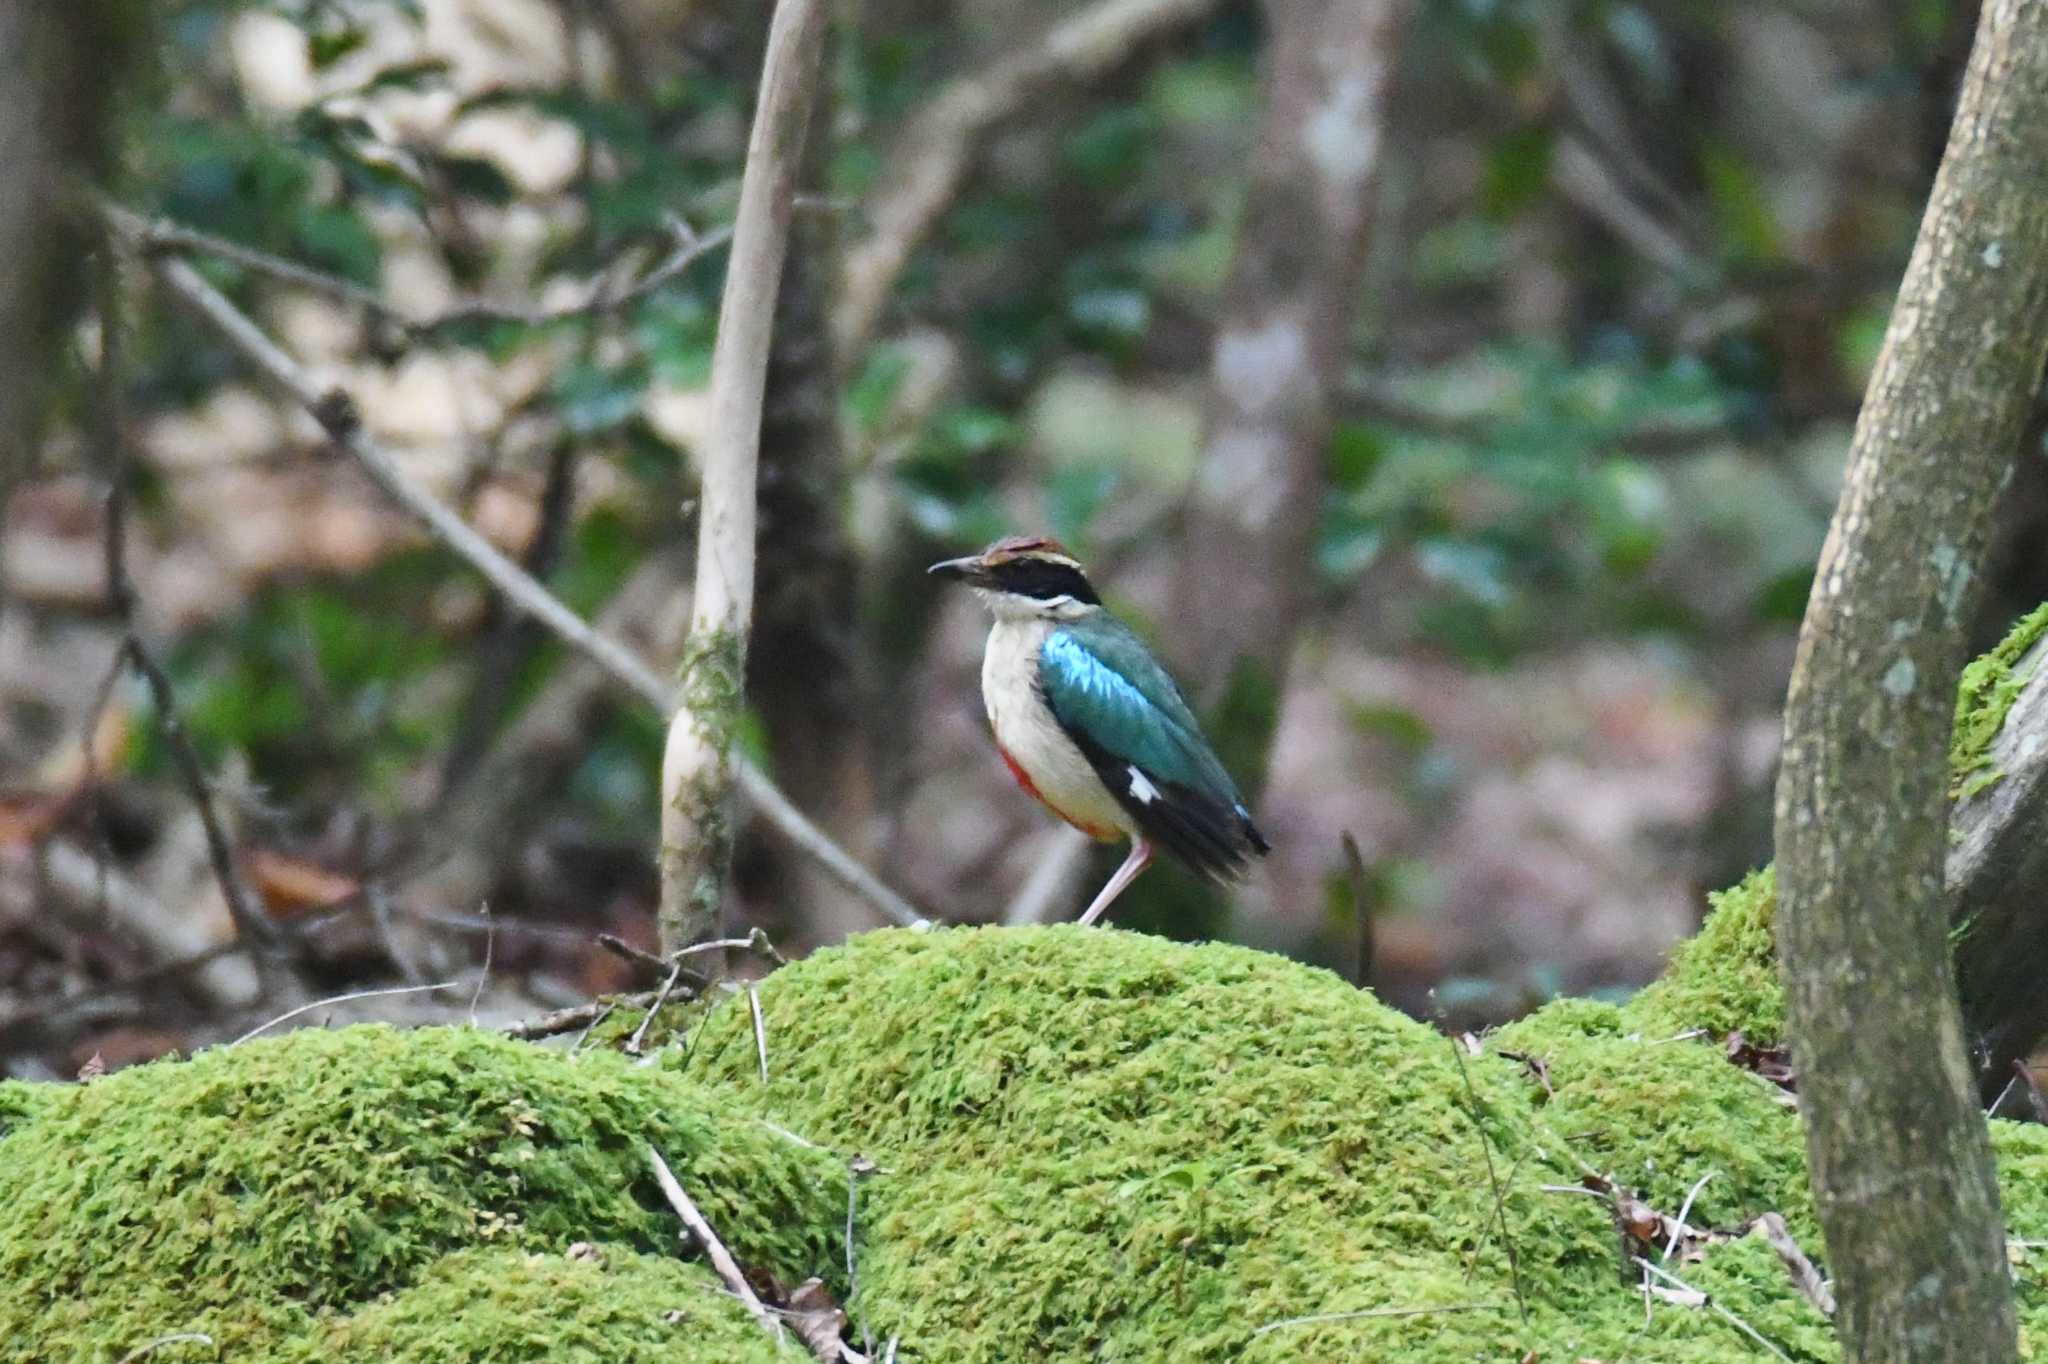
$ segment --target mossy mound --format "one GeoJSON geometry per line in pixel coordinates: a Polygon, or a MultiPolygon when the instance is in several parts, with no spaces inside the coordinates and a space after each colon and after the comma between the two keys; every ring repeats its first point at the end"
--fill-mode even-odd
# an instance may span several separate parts
{"type": "Polygon", "coordinates": [[[273,1354],[276,1364],[528,1364],[543,1360],[550,1364],[790,1364],[809,1357],[793,1344],[781,1351],[707,1269],[666,1256],[647,1255],[618,1247],[598,1247],[590,1259],[495,1248],[458,1252],[437,1262],[416,1282],[288,1341],[273,1354]]]}
{"type": "Polygon", "coordinates": [[[744,1261],[797,1279],[837,1263],[833,1218],[844,1211],[845,1175],[840,1163],[791,1143],[705,1089],[609,1055],[566,1056],[467,1029],[364,1028],[303,1032],[132,1069],[80,1086],[50,1086],[29,1120],[6,1136],[0,1168],[0,1339],[27,1359],[112,1360],[144,1341],[182,1330],[212,1334],[224,1358],[262,1358],[253,1347],[408,1283],[446,1253],[479,1245],[558,1253],[577,1241],[604,1241],[637,1251],[673,1253],[677,1229],[646,1166],[645,1143],[658,1147],[744,1261]]]}
{"type": "MultiPolygon", "coordinates": [[[[1602,1166],[1675,1210],[1694,1179],[1715,1168],[1707,1211],[1732,1222],[1774,1209],[1809,1229],[1796,1120],[1761,1084],[1705,1045],[1628,1040],[1614,1008],[1575,1004],[1531,1021],[1461,1067],[1452,1042],[1327,973],[1249,950],[1066,927],[871,934],[776,973],[761,985],[772,1081],[762,1086],[745,1002],[713,1012],[690,1041],[688,1070],[730,1085],[814,1136],[866,1154],[884,1167],[862,1185],[862,1256],[854,1312],[932,1361],[1401,1358],[1419,1364],[1522,1356],[1724,1361],[1744,1348],[1727,1323],[1705,1311],[1659,1310],[1646,1330],[1641,1295],[1621,1282],[1615,1232],[1605,1200],[1544,1190],[1602,1166]],[[1510,1270],[1486,1166],[1490,1148],[1519,1265],[1510,1270]],[[1499,1051],[1543,1052],[1555,1098],[1525,1063],[1499,1051]],[[1342,1312],[1377,1313],[1343,1321],[1276,1323],[1342,1312]]],[[[1796,1296],[1769,1251],[1740,1246],[1683,1269],[1690,1281],[1780,1331],[1780,1345],[1828,1358],[1826,1325],[1796,1296]]]]}
{"type": "Polygon", "coordinates": [[[1710,911],[1698,934],[1678,946],[1664,975],[1636,994],[1623,1009],[1628,1028],[1654,1039],[1699,1030],[1719,1039],[1739,1030],[1755,1046],[1774,1047],[1784,1040],[1784,1004],[1775,951],[1774,922],[1776,895],[1774,868],[1753,872],[1736,887],[1709,896],[1710,911]]]}
{"type": "MultiPolygon", "coordinates": [[[[1757,1353],[1724,1309],[1795,1361],[1836,1359],[1832,1332],[1747,1224],[1772,1210],[1818,1255],[1797,1119],[1778,1092],[1706,1043],[1643,1027],[1643,1010],[1563,1000],[1493,1035],[1474,1053],[1323,972],[1258,952],[1067,927],[873,933],[777,972],[760,985],[771,1079],[763,1084],[747,1000],[728,996],[651,1066],[588,1051],[574,1058],[465,1029],[313,1031],[123,1072],[82,1086],[12,1086],[0,1094],[15,1123],[0,1142],[0,1359],[112,1361],[176,1331],[207,1331],[215,1343],[166,1345],[153,1358],[255,1361],[790,1360],[677,1247],[675,1225],[644,1170],[644,1142],[655,1141],[743,1263],[789,1282],[821,1272],[844,1297],[845,1159],[859,1151],[881,1167],[860,1183],[854,1318],[908,1363],[1385,1359],[1435,1364],[1525,1357],[1703,1364],[1757,1353]],[[1716,1306],[1651,1301],[1628,1279],[1604,1179],[1670,1216],[1696,1191],[1689,1224],[1716,1231],[1667,1267],[1716,1306]]],[[[2028,1344],[2047,1340],[2048,1241],[2048,1130],[1993,1124],[2028,1344]]],[[[1707,947],[1683,965],[1707,976],[1707,947]]]]}

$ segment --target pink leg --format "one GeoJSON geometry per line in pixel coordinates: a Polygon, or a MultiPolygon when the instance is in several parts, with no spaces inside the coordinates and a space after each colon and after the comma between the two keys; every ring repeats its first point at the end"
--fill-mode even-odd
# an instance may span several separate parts
{"type": "Polygon", "coordinates": [[[1081,926],[1091,926],[1129,884],[1150,864],[1154,850],[1144,838],[1136,837],[1127,858],[1102,889],[1078,921],[1081,926]]]}

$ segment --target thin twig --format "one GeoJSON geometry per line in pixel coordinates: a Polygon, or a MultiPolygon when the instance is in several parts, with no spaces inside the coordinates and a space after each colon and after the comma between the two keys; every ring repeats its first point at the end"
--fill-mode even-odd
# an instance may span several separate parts
{"type": "Polygon", "coordinates": [[[1721,1304],[1710,1295],[1688,1283],[1676,1275],[1640,1256],[1634,1256],[1635,1262],[1648,1273],[1662,1279],[1688,1293],[1697,1295],[1703,1305],[1716,1313],[1776,1358],[1790,1362],[1791,1357],[1761,1334],[1747,1322],[1721,1304]]]}
{"type": "Polygon", "coordinates": [[[1424,1316],[1500,1309],[1507,1305],[1493,1300],[1469,1303],[1411,1307],[1395,1307],[1317,1314],[1285,1319],[1269,1323],[1252,1331],[1253,1338],[1284,1328],[1307,1325],[1348,1322],[1355,1320],[1424,1316]]]}
{"type": "Polygon", "coordinates": [[[1665,1246],[1660,1256],[1660,1263],[1667,1264],[1679,1241],[1686,1231],[1686,1221],[1697,1197],[1707,1182],[1712,1178],[1714,1171],[1709,1170],[1699,1178],[1689,1191],[1672,1226],[1665,1246]]]}
{"type": "Polygon", "coordinates": [[[1486,1132],[1478,1098],[1464,1056],[1464,1048],[1455,1037],[1450,1040],[1471,1109],[1473,1122],[1480,1136],[1496,1214],[1511,1275],[1511,1284],[1521,1321],[1526,1325],[1528,1321],[1527,1308],[1519,1273],[1518,1256],[1507,1224],[1503,1192],[1492,1155],[1491,1141],[1486,1132]]]}
{"type": "Polygon", "coordinates": [[[572,1057],[587,1041],[594,1032],[595,1027],[602,1023],[617,1007],[616,1002],[608,1002],[580,1032],[569,1048],[569,1053],[572,1057]]]}
{"type": "Polygon", "coordinates": [[[102,211],[148,254],[208,255],[249,271],[359,309],[417,339],[460,325],[495,322],[537,327],[622,311],[666,286],[704,256],[730,242],[730,226],[699,234],[680,221],[670,223],[674,246],[651,270],[623,290],[609,290],[598,280],[580,301],[553,307],[528,307],[482,299],[464,299],[431,316],[413,316],[384,299],[377,291],[289,259],[188,226],[160,219],[147,219],[119,205],[105,203],[102,211]]]}
{"type": "Polygon", "coordinates": [[[645,1037],[655,1017],[675,989],[682,970],[680,962],[676,962],[670,968],[669,973],[640,1022],[623,1049],[630,1055],[637,1056],[641,1054],[645,1037]]]}
{"type": "Polygon", "coordinates": [[[661,1155],[650,1142],[647,1148],[648,1157],[656,1178],[668,1202],[700,1245],[720,1278],[748,1311],[779,1343],[782,1338],[782,1326],[755,1294],[738,1265],[696,1205],[688,1196],[661,1155]]]}
{"type": "Polygon", "coordinates": [[[777,966],[787,966],[790,962],[774,945],[763,928],[755,926],[749,932],[747,941],[751,949],[767,958],[777,966]]]}
{"type": "Polygon", "coordinates": [[[1767,1242],[1779,1256],[1797,1289],[1824,1317],[1834,1318],[1837,1306],[1831,1287],[1791,1234],[1782,1216],[1774,1211],[1760,1217],[1756,1224],[1767,1242]]]}
{"type": "Polygon", "coordinates": [[[486,938],[484,958],[469,1007],[469,1023],[472,1028],[477,1027],[477,1011],[481,996],[486,986],[493,962],[495,939],[495,926],[487,903],[480,906],[480,914],[486,925],[486,938]]]}
{"type": "MultiPolygon", "coordinates": [[[[127,496],[128,462],[117,410],[121,327],[111,279],[102,281],[101,312],[102,353],[98,371],[100,408],[95,434],[102,471],[107,483],[103,550],[106,598],[125,631],[121,652],[148,686],[159,730],[171,752],[174,765],[202,824],[209,860],[238,933],[257,945],[273,946],[281,940],[276,925],[264,913],[242,877],[226,835],[209,780],[180,720],[173,686],[155,656],[143,640],[137,617],[138,596],[127,564],[127,496]]],[[[267,987],[272,962],[259,952],[256,963],[267,987]]],[[[116,267],[108,260],[100,268],[109,273],[116,267]]]]}
{"type": "Polygon", "coordinates": [[[617,1008],[635,1008],[648,1006],[656,999],[657,991],[622,996],[609,1000],[595,1000],[582,1004],[552,1011],[532,1019],[519,1021],[503,1026],[499,1031],[516,1040],[537,1040],[584,1028],[594,1027],[597,1021],[617,1008]]]}
{"type": "MultiPolygon", "coordinates": [[[[241,874],[221,820],[210,782],[178,715],[173,685],[153,653],[132,628],[124,644],[126,655],[147,684],[157,716],[158,726],[202,825],[211,866],[238,930],[258,945],[275,945],[281,938],[276,926],[258,905],[241,874]]],[[[266,953],[257,953],[259,967],[266,959],[266,953]]]]}
{"type": "Polygon", "coordinates": [[[1374,903],[1371,882],[1359,843],[1352,833],[1346,829],[1341,836],[1341,845],[1352,893],[1353,911],[1357,926],[1357,937],[1354,984],[1362,989],[1370,987],[1375,958],[1374,903]]]}
{"type": "MultiPolygon", "coordinates": [[[[387,495],[428,527],[446,548],[470,564],[513,605],[601,667],[612,679],[666,716],[673,702],[673,688],[629,650],[599,633],[413,480],[362,428],[352,399],[341,388],[323,388],[228,299],[181,259],[159,257],[151,262],[158,278],[269,379],[292,395],[321,425],[336,445],[352,456],[387,495]]],[[[844,888],[888,918],[912,927],[927,920],[802,813],[756,765],[735,753],[735,777],[739,791],[794,847],[811,857],[844,888]]]]}
{"type": "Polygon", "coordinates": [[[215,1345],[213,1338],[207,1334],[196,1332],[186,1332],[160,1337],[135,1348],[122,1357],[118,1364],[136,1364],[166,1346],[188,1343],[202,1343],[210,1347],[215,1345]]]}
{"type": "Polygon", "coordinates": [[[611,933],[599,933],[595,939],[599,946],[624,960],[649,969],[660,975],[668,971],[673,964],[657,955],[628,942],[611,933]]]}
{"type": "Polygon", "coordinates": [[[281,1014],[237,1037],[227,1045],[231,1047],[252,1039],[279,1024],[323,1007],[366,999],[436,991],[458,988],[460,981],[445,981],[428,985],[393,987],[357,991],[312,1001],[281,1014]]]}
{"type": "Polygon", "coordinates": [[[763,1084],[769,1083],[769,1075],[765,1023],[757,989],[750,983],[746,988],[754,1035],[756,1043],[760,1077],[763,1084]]]}

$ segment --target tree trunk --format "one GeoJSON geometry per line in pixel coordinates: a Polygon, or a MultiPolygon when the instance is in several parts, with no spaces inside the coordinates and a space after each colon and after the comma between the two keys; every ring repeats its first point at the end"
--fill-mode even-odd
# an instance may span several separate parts
{"type": "MultiPolygon", "coordinates": [[[[858,563],[845,526],[848,489],[838,421],[838,378],[828,320],[827,295],[838,253],[838,215],[803,213],[794,220],[769,365],[761,445],[759,601],[747,682],[766,735],[776,781],[825,829],[860,856],[870,852],[862,835],[872,810],[858,645],[858,563]]],[[[830,943],[873,923],[872,910],[851,897],[805,858],[782,858],[773,873],[776,901],[788,905],[800,933],[830,943]]],[[[821,187],[831,145],[830,91],[821,90],[804,159],[804,185],[821,187]]]]}
{"type": "Polygon", "coordinates": [[[137,48],[145,10],[126,4],[66,6],[24,2],[0,4],[0,186],[0,363],[0,526],[14,488],[30,469],[41,423],[47,376],[59,367],[63,328],[83,299],[81,266],[91,239],[67,221],[61,202],[67,177],[98,178],[108,161],[107,122],[128,56],[137,48]]]}
{"type": "Polygon", "coordinates": [[[812,96],[817,84],[827,8],[824,0],[780,0],[774,11],[746,163],[713,361],[712,430],[704,456],[692,627],[682,663],[682,702],[671,722],[664,757],[658,924],[663,951],[674,951],[717,922],[731,860],[733,747],[740,717],[748,637],[753,611],[757,520],[756,491],[763,397],[774,314],[812,96]]]}
{"type": "Polygon", "coordinates": [[[1173,642],[1226,760],[1241,779],[1256,785],[1270,745],[1289,654],[1312,581],[1312,544],[1323,486],[1323,458],[1366,258],[1384,152],[1383,115],[1410,5],[1407,0],[1270,0],[1265,102],[1238,249],[1212,357],[1206,439],[1191,492],[1173,642]]]}
{"type": "Polygon", "coordinates": [[[2001,1219],[1983,1118],[1974,1100],[1946,947],[1947,762],[1955,692],[1995,499],[2012,475],[2013,452],[2048,353],[2048,203],[2039,178],[2048,162],[2048,8],[2021,0],[1986,4],[1951,135],[1855,434],[1845,487],[1819,563],[1787,699],[1784,755],[1776,802],[1780,948],[1816,1200],[1842,1307],[1838,1323],[1847,1361],[1991,1361],[2015,1359],[2015,1328],[2001,1219]]]}

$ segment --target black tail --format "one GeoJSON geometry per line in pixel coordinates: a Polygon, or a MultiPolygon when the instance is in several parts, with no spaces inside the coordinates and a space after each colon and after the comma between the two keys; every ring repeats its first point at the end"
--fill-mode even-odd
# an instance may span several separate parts
{"type": "Polygon", "coordinates": [[[1252,857],[1268,854],[1270,845],[1241,804],[1218,799],[1179,783],[1158,780],[1077,735],[1072,735],[1101,779],[1149,842],[1204,878],[1223,884],[1245,873],[1252,857]],[[1151,793],[1147,800],[1133,794],[1133,787],[1151,793]]]}

